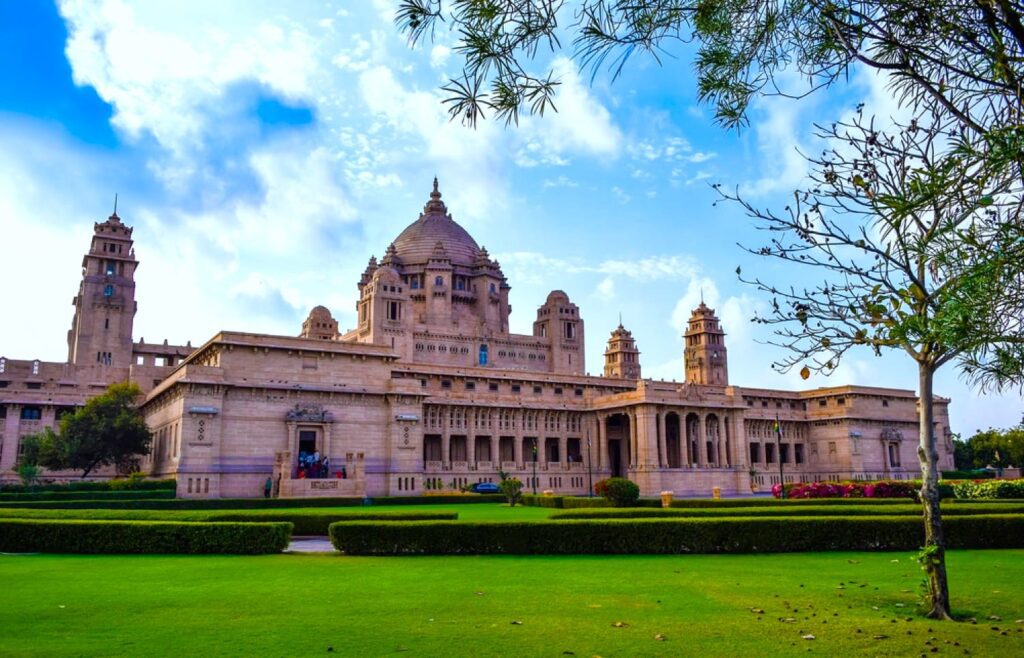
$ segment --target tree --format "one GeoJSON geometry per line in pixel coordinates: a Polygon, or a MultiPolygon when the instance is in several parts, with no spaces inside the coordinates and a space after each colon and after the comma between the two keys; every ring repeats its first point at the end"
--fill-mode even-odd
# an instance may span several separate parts
{"type": "Polygon", "coordinates": [[[818,129],[831,148],[809,162],[812,168],[810,188],[795,192],[793,202],[781,213],[756,208],[736,194],[720,191],[725,199],[736,202],[771,236],[765,245],[747,251],[802,267],[807,285],[782,287],[757,278],[741,280],[772,296],[770,311],[753,319],[775,329],[773,344],[783,347],[787,354],[774,365],[783,372],[798,366],[804,379],[813,371],[832,373],[850,349],[867,347],[877,354],[889,349],[902,350],[917,363],[920,394],[919,443],[926,536],[923,563],[929,585],[931,617],[946,618],[950,615],[938,490],[937,443],[931,403],[934,372],[953,361],[972,382],[983,388],[1003,388],[1022,383],[1022,369],[1011,367],[1024,346],[1024,229],[1017,220],[1023,205],[1020,186],[1004,167],[976,157],[976,150],[961,145],[966,138],[954,121],[937,114],[920,116],[887,132],[878,129],[858,111],[851,120],[818,129]]]}
{"type": "Polygon", "coordinates": [[[508,503],[510,507],[515,507],[516,504],[521,501],[523,485],[522,481],[514,477],[510,477],[503,471],[499,471],[500,481],[499,488],[503,495],[505,495],[508,503]]]}
{"type": "Polygon", "coordinates": [[[106,392],[88,400],[84,406],[61,420],[59,433],[42,436],[40,442],[39,463],[51,470],[70,469],[81,470],[83,478],[96,468],[113,465],[121,475],[138,469],[138,457],[149,453],[151,435],[135,402],[142,394],[135,383],[116,383],[109,386],[106,392]]]}
{"type": "Polygon", "coordinates": [[[1024,465],[1024,425],[1002,431],[991,428],[977,433],[968,439],[967,446],[970,452],[971,461],[968,468],[982,468],[990,466],[1000,468],[1024,465]]]}
{"type": "Polygon", "coordinates": [[[1020,108],[1024,103],[1024,30],[1021,4],[1007,0],[629,0],[584,0],[571,4],[555,0],[402,0],[394,20],[413,44],[434,38],[444,23],[458,36],[455,50],[464,60],[463,73],[445,86],[450,114],[474,124],[487,110],[508,121],[516,121],[521,110],[541,115],[552,103],[558,82],[550,70],[544,75],[530,74],[528,66],[540,53],[561,51],[563,38],[572,38],[576,60],[593,71],[608,67],[616,76],[633,54],[645,54],[659,60],[674,44],[698,42],[695,65],[700,98],[715,105],[718,121],[729,127],[744,125],[750,100],[763,93],[801,95],[845,79],[856,65],[888,73],[896,96],[906,105],[942,111],[976,134],[1021,144],[1020,108]],[[802,73],[807,85],[797,90],[780,90],[778,73],[791,70],[802,73]]]}

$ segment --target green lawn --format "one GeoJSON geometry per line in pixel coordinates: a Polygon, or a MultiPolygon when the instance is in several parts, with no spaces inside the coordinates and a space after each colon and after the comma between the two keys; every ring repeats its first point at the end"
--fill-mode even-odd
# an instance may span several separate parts
{"type": "Polygon", "coordinates": [[[918,616],[915,605],[921,574],[908,553],[825,553],[739,556],[481,557],[363,558],[309,555],[235,556],[0,556],[0,655],[184,655],[325,655],[366,656],[396,654],[423,656],[592,656],[681,655],[726,656],[815,655],[917,656],[937,647],[939,655],[1024,656],[1024,608],[1024,551],[953,551],[949,557],[952,594],[957,613],[978,618],[976,623],[935,623],[918,616]]]}

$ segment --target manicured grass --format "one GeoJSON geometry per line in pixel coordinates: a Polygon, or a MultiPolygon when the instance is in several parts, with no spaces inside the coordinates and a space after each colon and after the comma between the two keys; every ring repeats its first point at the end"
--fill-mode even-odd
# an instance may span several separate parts
{"type": "Polygon", "coordinates": [[[917,656],[937,646],[939,655],[1024,655],[1024,624],[1017,624],[1024,595],[1024,550],[950,552],[951,593],[958,614],[977,617],[978,623],[937,623],[920,617],[915,607],[921,574],[909,553],[828,553],[732,556],[701,556],[361,558],[307,555],[247,556],[0,556],[0,655],[195,655],[326,655],[360,656],[399,653],[416,656],[612,656],[661,655],[742,656],[821,655],[917,656]]]}

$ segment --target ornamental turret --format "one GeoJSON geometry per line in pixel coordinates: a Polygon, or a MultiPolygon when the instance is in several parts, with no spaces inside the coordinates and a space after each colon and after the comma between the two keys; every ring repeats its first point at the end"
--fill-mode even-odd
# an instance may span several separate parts
{"type": "Polygon", "coordinates": [[[605,354],[604,377],[636,380],[641,378],[640,353],[631,332],[625,329],[621,323],[611,334],[605,354]]]}
{"type": "Polygon", "coordinates": [[[728,386],[727,352],[724,341],[725,334],[713,309],[708,308],[702,300],[700,304],[693,312],[688,322],[688,327],[684,336],[685,342],[684,358],[685,362],[686,382],[695,384],[721,386],[728,386]]]}

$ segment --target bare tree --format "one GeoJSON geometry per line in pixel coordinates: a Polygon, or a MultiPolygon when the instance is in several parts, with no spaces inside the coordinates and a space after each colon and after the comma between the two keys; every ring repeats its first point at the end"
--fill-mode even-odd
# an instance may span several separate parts
{"type": "Polygon", "coordinates": [[[949,618],[950,610],[938,490],[937,441],[932,408],[932,388],[935,371],[952,361],[975,386],[998,389],[1021,384],[1024,347],[1024,229],[1019,220],[1022,207],[1020,181],[993,155],[976,147],[957,121],[936,114],[924,115],[888,130],[880,130],[858,110],[851,120],[817,128],[831,148],[808,160],[812,169],[809,188],[795,192],[793,201],[781,214],[756,207],[734,192],[720,191],[724,199],[738,203],[770,237],[762,247],[743,247],[754,254],[796,264],[812,284],[780,287],[759,278],[739,278],[771,296],[771,310],[753,320],[774,327],[773,344],[786,348],[785,356],[774,365],[783,372],[799,366],[804,379],[813,371],[831,373],[851,349],[864,347],[878,354],[889,349],[901,350],[917,363],[920,391],[919,444],[926,537],[921,559],[929,583],[929,617],[949,618]]]}

